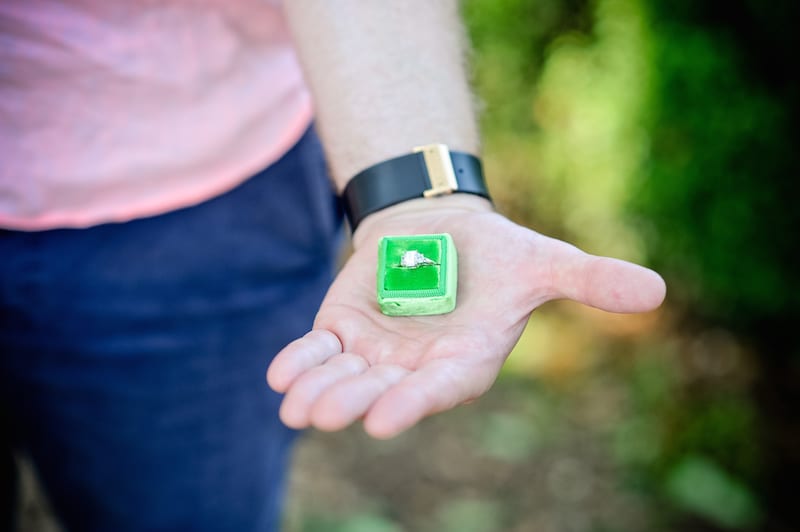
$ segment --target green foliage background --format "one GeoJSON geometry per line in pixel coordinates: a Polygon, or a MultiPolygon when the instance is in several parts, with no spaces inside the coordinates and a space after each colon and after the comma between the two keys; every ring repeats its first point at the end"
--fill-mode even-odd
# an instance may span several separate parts
{"type": "MultiPolygon", "coordinates": [[[[792,3],[724,2],[664,1],[471,0],[464,5],[475,48],[475,76],[485,106],[483,125],[487,138],[487,152],[501,160],[498,173],[537,183],[527,186],[527,205],[516,199],[507,201],[517,215],[560,230],[589,247],[631,256],[646,256],[672,279],[673,296],[705,317],[744,327],[770,317],[797,316],[798,254],[793,236],[800,221],[794,202],[798,192],[795,124],[797,84],[789,54],[793,44],[792,3]]],[[[509,178],[508,195],[522,187],[509,178]]]]}
{"type": "MultiPolygon", "coordinates": [[[[705,2],[653,0],[469,0],[464,9],[475,48],[474,76],[484,107],[483,122],[489,171],[501,207],[519,221],[578,243],[590,251],[649,263],[667,277],[670,293],[668,304],[678,317],[673,335],[682,336],[708,328],[751,347],[760,378],[769,379],[772,366],[797,368],[798,343],[784,333],[800,316],[796,297],[800,290],[800,256],[795,235],[800,226],[796,121],[798,84],[791,50],[796,49],[797,6],[790,2],[705,2]]],[[[770,508],[769,471],[788,457],[764,455],[769,425],[786,425],[786,420],[772,420],[757,401],[758,384],[736,386],[722,380],[689,385],[674,376],[680,352],[662,363],[645,359],[629,374],[635,407],[632,419],[622,425],[617,439],[620,461],[641,490],[649,492],[679,515],[695,516],[722,529],[748,529],[774,522],[763,508],[770,508]],[[649,450],[626,441],[649,433],[649,450]]],[[[705,346],[711,359],[724,360],[723,345],[705,346]]]]}
{"type": "Polygon", "coordinates": [[[766,10],[763,3],[749,2],[720,6],[734,21],[714,20],[708,4],[693,2],[668,2],[651,0],[652,19],[658,21],[653,33],[653,63],[658,67],[647,115],[651,149],[647,163],[642,169],[642,180],[632,204],[652,225],[649,231],[653,261],[676,278],[680,296],[706,316],[746,330],[763,324],[764,319],[784,320],[798,316],[794,295],[800,287],[795,234],[800,226],[800,215],[794,201],[798,191],[795,121],[797,81],[792,78],[792,61],[780,62],[791,43],[783,41],[795,31],[787,25],[788,8],[779,1],[766,10]]]}

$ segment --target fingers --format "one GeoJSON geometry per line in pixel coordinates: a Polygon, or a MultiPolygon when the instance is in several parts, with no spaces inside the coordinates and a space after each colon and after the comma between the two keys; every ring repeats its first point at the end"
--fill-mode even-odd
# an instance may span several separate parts
{"type": "Polygon", "coordinates": [[[364,372],[368,367],[368,363],[363,357],[348,353],[343,353],[332,357],[324,364],[308,370],[292,383],[281,405],[279,414],[282,421],[289,427],[298,429],[307,427],[310,423],[309,417],[312,406],[320,395],[333,384],[345,378],[364,372]]]}
{"type": "Polygon", "coordinates": [[[331,332],[323,329],[318,329],[310,332],[286,346],[274,359],[268,369],[266,376],[267,382],[272,389],[279,393],[285,392],[296,378],[309,369],[320,365],[334,355],[342,353],[343,348],[337,336],[331,332]]]}
{"type": "Polygon", "coordinates": [[[408,375],[410,371],[400,366],[394,365],[377,365],[362,374],[340,380],[320,395],[317,401],[312,407],[310,417],[311,424],[320,430],[331,431],[341,430],[363,416],[373,404],[385,391],[408,375]]]}
{"type": "Polygon", "coordinates": [[[660,275],[651,270],[626,261],[587,254],[572,246],[559,242],[560,247],[553,257],[551,267],[551,282],[557,297],[571,299],[606,311],[626,313],[643,312],[655,309],[663,302],[666,292],[666,285],[660,275]]]}
{"type": "Polygon", "coordinates": [[[450,359],[433,361],[409,375],[378,398],[364,419],[364,428],[371,436],[381,439],[390,438],[413,426],[426,416],[452,408],[478,396],[487,390],[496,377],[499,370],[499,364],[473,364],[450,359]]]}
{"type": "Polygon", "coordinates": [[[500,366],[492,364],[475,365],[450,359],[434,361],[414,372],[397,365],[377,365],[370,368],[362,357],[347,353],[331,357],[325,364],[309,370],[292,384],[281,407],[280,414],[282,421],[288,426],[299,429],[311,426],[327,431],[341,430],[360,418],[364,418],[365,430],[374,437],[383,439],[392,437],[409,428],[428,415],[451,408],[483,393],[495,378],[500,366]]]}

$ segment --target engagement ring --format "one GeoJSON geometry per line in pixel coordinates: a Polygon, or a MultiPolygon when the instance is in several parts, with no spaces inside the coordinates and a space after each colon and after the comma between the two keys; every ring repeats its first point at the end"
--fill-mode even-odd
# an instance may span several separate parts
{"type": "Polygon", "coordinates": [[[401,257],[400,266],[404,268],[417,268],[426,265],[436,265],[437,263],[426,257],[421,253],[415,250],[408,250],[410,251],[405,251],[401,257]]]}

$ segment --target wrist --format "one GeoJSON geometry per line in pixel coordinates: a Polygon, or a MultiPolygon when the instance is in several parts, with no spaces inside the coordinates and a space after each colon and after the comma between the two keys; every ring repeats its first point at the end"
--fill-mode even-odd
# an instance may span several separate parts
{"type": "Polygon", "coordinates": [[[494,208],[491,202],[486,198],[472,194],[464,194],[457,193],[433,198],[416,198],[399,203],[370,214],[361,222],[352,235],[353,246],[357,249],[367,241],[372,239],[391,234],[404,234],[420,230],[424,232],[439,232],[442,220],[448,216],[461,214],[494,212],[494,208]]]}
{"type": "Polygon", "coordinates": [[[412,152],[376,164],[363,170],[349,181],[342,194],[344,209],[354,233],[359,229],[362,221],[372,218],[384,211],[394,213],[438,207],[463,206],[485,208],[483,203],[469,196],[475,196],[489,200],[489,194],[485,183],[480,159],[470,153],[451,151],[444,144],[430,144],[414,148],[412,152]],[[397,209],[392,208],[403,205],[397,209]]]}

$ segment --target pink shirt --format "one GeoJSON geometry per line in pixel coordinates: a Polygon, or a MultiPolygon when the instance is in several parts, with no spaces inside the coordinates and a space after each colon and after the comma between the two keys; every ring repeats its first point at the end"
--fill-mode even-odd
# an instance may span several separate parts
{"type": "Polygon", "coordinates": [[[279,3],[262,0],[0,0],[0,227],[27,230],[86,226],[153,215],[201,202],[232,188],[285,153],[309,126],[312,112],[309,93],[305,87],[279,3]]]}

